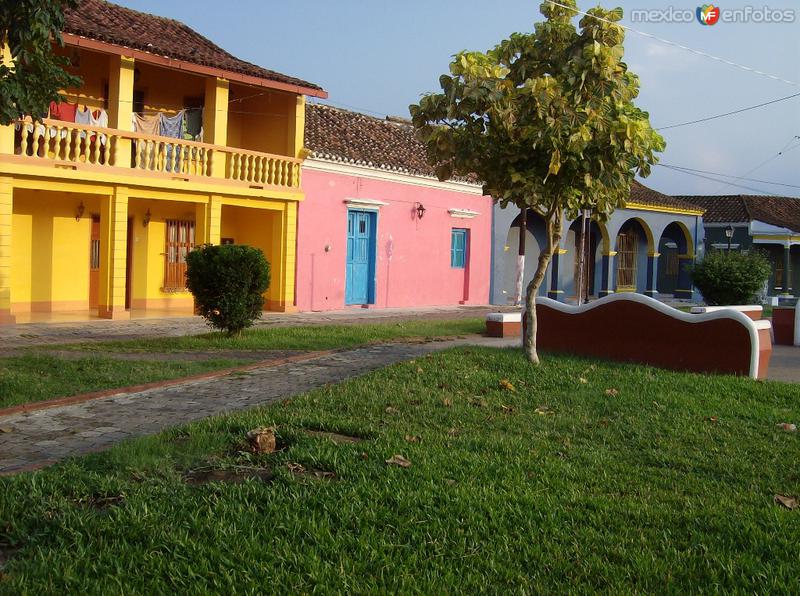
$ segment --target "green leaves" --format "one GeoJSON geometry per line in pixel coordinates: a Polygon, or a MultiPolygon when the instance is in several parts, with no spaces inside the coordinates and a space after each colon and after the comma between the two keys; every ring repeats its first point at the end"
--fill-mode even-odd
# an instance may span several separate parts
{"type": "Polygon", "coordinates": [[[11,52],[12,65],[0,67],[0,124],[7,124],[25,115],[39,117],[46,112],[50,101],[60,101],[59,90],[80,85],[81,79],[66,72],[68,62],[66,58],[54,56],[53,44],[62,45],[60,33],[64,24],[63,7],[76,5],[75,0],[1,0],[0,5],[0,45],[5,38],[11,52]]]}

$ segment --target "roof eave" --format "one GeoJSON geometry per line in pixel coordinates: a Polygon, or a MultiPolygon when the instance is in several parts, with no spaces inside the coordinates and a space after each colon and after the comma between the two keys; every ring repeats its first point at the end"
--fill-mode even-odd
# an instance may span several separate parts
{"type": "Polygon", "coordinates": [[[328,98],[328,93],[323,89],[318,89],[271,80],[217,68],[209,67],[150,53],[145,51],[93,39],[69,33],[61,33],[64,44],[82,48],[129,57],[139,61],[177,70],[208,76],[213,76],[245,84],[324,99],[328,98]]]}

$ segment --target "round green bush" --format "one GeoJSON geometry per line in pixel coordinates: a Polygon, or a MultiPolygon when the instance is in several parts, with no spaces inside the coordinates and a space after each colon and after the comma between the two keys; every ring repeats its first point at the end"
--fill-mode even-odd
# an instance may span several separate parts
{"type": "Polygon", "coordinates": [[[767,259],[759,252],[744,253],[737,251],[711,251],[691,269],[692,280],[708,305],[732,305],[753,304],[770,275],[771,267],[767,259]]]}
{"type": "Polygon", "coordinates": [[[270,266],[260,249],[244,245],[204,245],[194,249],[186,256],[187,270],[187,287],[193,295],[199,314],[205,318],[212,327],[226,331],[231,335],[239,334],[241,330],[252,325],[254,321],[260,317],[263,309],[263,294],[270,285],[270,266]]]}

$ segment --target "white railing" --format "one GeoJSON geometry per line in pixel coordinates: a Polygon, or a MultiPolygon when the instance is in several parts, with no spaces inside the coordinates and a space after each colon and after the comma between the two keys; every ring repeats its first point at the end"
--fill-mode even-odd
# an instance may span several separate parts
{"type": "Polygon", "coordinates": [[[301,159],[184,140],[46,119],[40,122],[18,121],[15,127],[15,155],[35,161],[54,162],[80,167],[117,168],[134,169],[161,175],[191,178],[220,178],[240,184],[289,188],[300,188],[301,159]]]}

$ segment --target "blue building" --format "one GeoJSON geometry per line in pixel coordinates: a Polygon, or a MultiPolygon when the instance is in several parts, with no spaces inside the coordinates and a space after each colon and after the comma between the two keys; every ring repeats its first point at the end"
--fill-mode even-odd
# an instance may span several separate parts
{"type": "MultiPolygon", "coordinates": [[[[596,298],[617,292],[637,292],[661,299],[691,300],[694,296],[687,266],[702,256],[704,246],[703,209],[686,200],[665,195],[634,181],[626,208],[616,210],[606,222],[588,221],[586,234],[581,233],[583,219],[565,220],[561,243],[553,257],[540,291],[541,295],[568,302],[576,302],[578,293],[578,278],[583,280],[582,297],[596,298]],[[585,251],[583,274],[579,275],[581,250],[585,251]]],[[[514,296],[521,217],[521,211],[511,206],[504,209],[495,204],[493,224],[491,303],[499,305],[513,304],[514,296]]],[[[530,211],[527,215],[525,272],[523,282],[526,287],[535,272],[540,251],[546,246],[545,223],[539,216],[530,211]]]]}
{"type": "Polygon", "coordinates": [[[764,293],[775,304],[780,297],[800,297],[800,199],[789,197],[745,195],[727,195],[723,196],[692,196],[678,197],[682,200],[694,203],[706,210],[704,220],[706,250],[755,250],[761,250],[771,262],[772,272],[764,293]]]}

